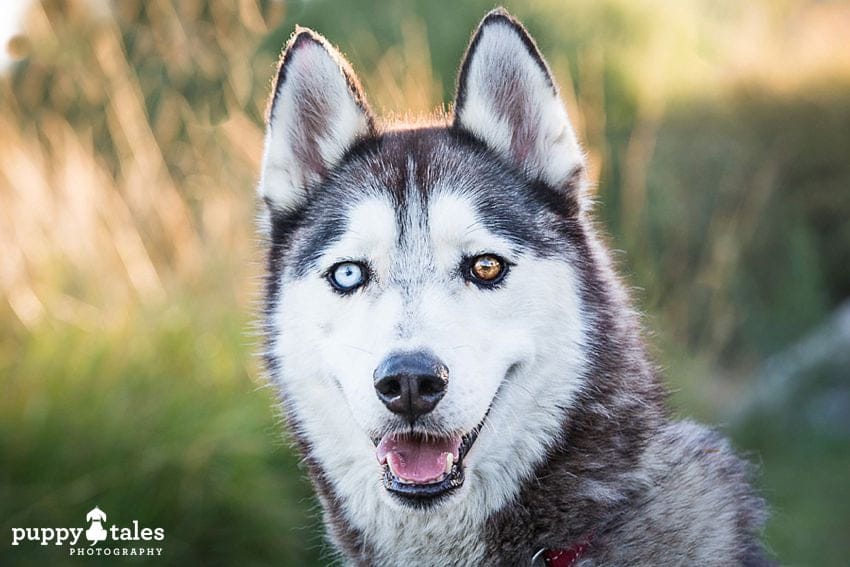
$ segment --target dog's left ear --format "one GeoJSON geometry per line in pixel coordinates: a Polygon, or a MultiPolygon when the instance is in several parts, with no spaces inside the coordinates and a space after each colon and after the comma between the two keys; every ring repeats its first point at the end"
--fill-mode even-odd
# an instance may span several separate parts
{"type": "Polygon", "coordinates": [[[584,157],[549,69],[533,41],[521,24],[503,9],[497,9],[486,15],[473,36],[461,67],[455,104],[454,127],[468,131],[532,179],[543,181],[565,195],[574,205],[578,205],[584,168],[584,157]]]}

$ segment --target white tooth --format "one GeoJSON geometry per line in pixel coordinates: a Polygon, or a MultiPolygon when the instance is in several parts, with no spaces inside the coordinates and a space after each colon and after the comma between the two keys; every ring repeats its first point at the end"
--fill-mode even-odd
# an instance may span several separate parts
{"type": "Polygon", "coordinates": [[[452,453],[447,453],[446,460],[445,473],[448,474],[450,473],[454,462],[454,457],[452,453]]]}

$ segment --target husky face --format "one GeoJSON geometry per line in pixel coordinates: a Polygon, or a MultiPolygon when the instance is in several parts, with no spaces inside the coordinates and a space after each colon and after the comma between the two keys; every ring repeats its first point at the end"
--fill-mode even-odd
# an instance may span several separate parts
{"type": "MultiPolygon", "coordinates": [[[[419,441],[428,437],[440,452],[432,456],[422,441],[418,458],[451,459],[445,469],[429,473],[429,463],[417,463],[428,483],[450,479],[450,489],[460,486],[461,474],[474,471],[475,455],[465,458],[483,424],[487,426],[480,443],[490,434],[503,435],[522,414],[516,403],[489,417],[501,387],[519,388],[531,402],[551,395],[551,374],[578,377],[580,366],[581,317],[575,273],[565,258],[570,247],[543,189],[528,183],[465,137],[437,130],[387,134],[358,151],[317,194],[304,211],[305,220],[291,236],[279,276],[279,299],[269,323],[276,328],[275,355],[282,363],[284,386],[294,396],[297,382],[325,401],[311,411],[332,411],[347,415],[346,437],[359,430],[372,473],[381,471],[367,440],[379,445],[401,434],[419,441]],[[381,365],[394,357],[423,352],[446,368],[445,391],[433,410],[411,419],[403,412],[392,412],[375,390],[376,373],[381,365]],[[340,289],[333,277],[348,265],[355,266],[363,283],[351,290],[340,289]],[[501,270],[493,283],[475,277],[474,262],[497,261],[501,270]],[[539,360],[551,360],[547,352],[575,345],[559,368],[540,369],[539,360]],[[562,298],[553,307],[550,297],[562,298]]],[[[409,474],[400,481],[416,481],[417,470],[388,471],[388,488],[419,504],[432,499],[392,482],[396,472],[409,474]]],[[[389,459],[387,467],[402,467],[389,459]]]]}
{"type": "Polygon", "coordinates": [[[290,424],[324,486],[324,500],[338,500],[365,532],[402,521],[426,521],[438,509],[476,516],[489,514],[515,495],[520,483],[544,457],[585,377],[589,316],[583,308],[582,259],[586,253],[581,193],[584,160],[548,69],[522,27],[506,14],[497,11],[484,20],[474,36],[461,69],[453,124],[442,126],[378,130],[354,75],[342,57],[319,35],[299,28],[284,52],[270,108],[260,192],[266,206],[263,220],[270,244],[265,322],[268,367],[282,393],[290,424]]]}

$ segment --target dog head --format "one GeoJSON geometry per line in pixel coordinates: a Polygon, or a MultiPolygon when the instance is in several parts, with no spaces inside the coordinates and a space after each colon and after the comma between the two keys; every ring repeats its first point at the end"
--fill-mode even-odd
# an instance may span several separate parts
{"type": "Polygon", "coordinates": [[[474,495],[489,510],[513,495],[520,478],[542,459],[582,383],[588,318],[583,307],[581,269],[587,243],[584,239],[583,156],[550,71],[525,29],[505,12],[490,13],[475,32],[461,67],[452,124],[430,127],[378,129],[356,77],[340,54],[316,33],[299,28],[284,51],[272,96],[259,189],[270,247],[265,324],[268,366],[283,395],[292,426],[335,493],[351,499],[373,490],[390,506],[450,506],[474,495]]]}

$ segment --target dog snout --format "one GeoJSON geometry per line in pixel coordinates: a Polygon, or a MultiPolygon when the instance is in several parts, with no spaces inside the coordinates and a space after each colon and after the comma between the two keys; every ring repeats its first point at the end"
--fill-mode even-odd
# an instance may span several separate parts
{"type": "Polygon", "coordinates": [[[447,388],[449,371],[447,366],[432,354],[424,351],[390,354],[374,371],[374,387],[379,398],[390,411],[405,418],[412,423],[419,417],[432,411],[443,397],[447,388]]]}

